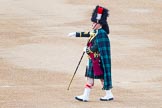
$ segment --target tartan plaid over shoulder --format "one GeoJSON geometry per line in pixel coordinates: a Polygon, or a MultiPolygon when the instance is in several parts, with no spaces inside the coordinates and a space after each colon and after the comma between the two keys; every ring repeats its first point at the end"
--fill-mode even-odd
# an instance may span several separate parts
{"type": "MultiPolygon", "coordinates": [[[[95,76],[94,73],[93,68],[93,64],[91,59],[88,60],[88,66],[86,67],[86,71],[85,76],[88,77],[96,79],[104,79],[104,84],[103,88],[104,90],[108,90],[112,88],[111,70],[111,53],[110,44],[109,37],[108,37],[106,32],[102,29],[100,29],[94,32],[96,35],[92,40],[91,42],[94,43],[96,43],[98,51],[100,55],[101,65],[101,67],[103,70],[104,75],[99,76],[95,76]]],[[[77,32],[76,38],[77,37],[90,37],[90,32],[87,33],[83,32],[77,32]]]]}
{"type": "Polygon", "coordinates": [[[97,34],[96,37],[96,41],[98,48],[98,50],[100,54],[102,65],[102,66],[104,73],[104,84],[103,88],[104,90],[108,90],[112,88],[112,84],[111,73],[111,53],[110,44],[109,37],[108,37],[106,32],[102,29],[99,29],[97,34]]]}

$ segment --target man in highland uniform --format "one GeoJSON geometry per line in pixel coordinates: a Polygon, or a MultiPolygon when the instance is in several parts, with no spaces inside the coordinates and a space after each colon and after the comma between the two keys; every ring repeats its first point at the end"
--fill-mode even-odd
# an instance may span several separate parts
{"type": "Polygon", "coordinates": [[[105,90],[106,94],[105,96],[100,98],[101,101],[109,101],[114,99],[113,95],[111,91],[112,87],[111,70],[111,54],[109,37],[107,36],[109,33],[109,27],[107,22],[107,18],[109,14],[107,9],[100,6],[96,6],[96,7],[92,14],[91,21],[93,22],[92,27],[93,31],[89,32],[73,32],[68,34],[68,36],[79,37],[89,37],[87,44],[87,45],[84,50],[88,55],[88,64],[87,64],[85,76],[87,77],[87,83],[85,84],[85,88],[83,94],[84,95],[76,96],[75,99],[77,100],[87,102],[89,99],[90,92],[92,88],[94,85],[94,79],[100,79],[103,86],[103,88],[101,89],[105,90]]]}

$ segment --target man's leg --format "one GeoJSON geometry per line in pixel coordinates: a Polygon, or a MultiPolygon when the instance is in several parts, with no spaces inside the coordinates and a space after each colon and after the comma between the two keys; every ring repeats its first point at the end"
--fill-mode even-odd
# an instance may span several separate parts
{"type": "Polygon", "coordinates": [[[85,88],[83,94],[84,95],[76,96],[75,99],[77,100],[87,102],[89,99],[90,92],[92,88],[92,87],[94,84],[94,79],[87,77],[87,82],[85,86],[85,88]]]}
{"type": "MultiPolygon", "coordinates": [[[[105,90],[106,95],[105,96],[100,98],[101,101],[109,101],[114,99],[114,97],[111,91],[112,90],[105,90]]],[[[102,86],[104,86],[104,80],[102,78],[101,81],[102,86]]]]}

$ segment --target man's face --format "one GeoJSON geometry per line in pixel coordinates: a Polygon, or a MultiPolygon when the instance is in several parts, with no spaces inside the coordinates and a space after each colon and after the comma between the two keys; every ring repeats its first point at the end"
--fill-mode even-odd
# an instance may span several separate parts
{"type": "Polygon", "coordinates": [[[101,28],[101,25],[98,23],[93,22],[92,24],[92,28],[93,30],[97,30],[97,29],[101,28]]]}

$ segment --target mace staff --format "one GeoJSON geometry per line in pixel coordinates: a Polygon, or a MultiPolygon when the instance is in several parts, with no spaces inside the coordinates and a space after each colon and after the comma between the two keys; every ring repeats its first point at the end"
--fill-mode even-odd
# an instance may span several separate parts
{"type": "Polygon", "coordinates": [[[71,80],[67,89],[68,91],[69,89],[71,84],[77,71],[80,64],[85,53],[85,50],[82,54],[82,55],[76,68],[71,80]]]}

